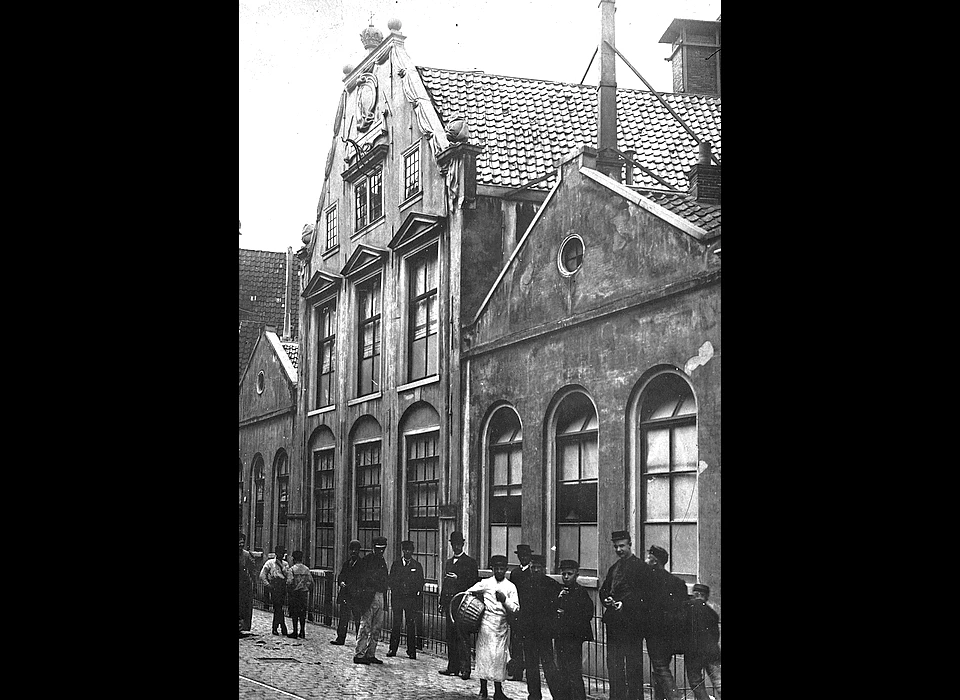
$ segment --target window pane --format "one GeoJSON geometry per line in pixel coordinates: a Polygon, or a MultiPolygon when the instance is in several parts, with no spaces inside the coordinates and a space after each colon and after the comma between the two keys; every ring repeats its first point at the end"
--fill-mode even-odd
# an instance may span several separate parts
{"type": "Polygon", "coordinates": [[[383,213],[382,182],[382,171],[379,170],[370,176],[370,222],[375,221],[381,217],[383,213]]]}
{"type": "Polygon", "coordinates": [[[510,452],[510,483],[514,484],[518,484],[522,483],[522,446],[518,446],[510,452]]]}
{"type": "Polygon", "coordinates": [[[659,477],[657,478],[648,478],[645,483],[646,487],[645,512],[645,520],[664,521],[669,520],[669,478],[659,477]]]}
{"type": "Polygon", "coordinates": [[[644,538],[642,546],[643,551],[647,550],[652,545],[660,546],[669,551],[670,537],[670,525],[644,525],[644,538]]]}
{"type": "Polygon", "coordinates": [[[670,396],[656,407],[656,408],[649,417],[650,420],[671,417],[678,403],[678,398],[675,396],[670,396]]]}
{"type": "Polygon", "coordinates": [[[560,468],[559,477],[561,481],[577,480],[580,476],[580,442],[567,442],[559,444],[560,460],[560,468]]]}
{"type": "Polygon", "coordinates": [[[695,469],[697,464],[697,429],[695,425],[674,428],[673,433],[673,470],[695,469]]]}
{"type": "Polygon", "coordinates": [[[583,459],[582,474],[582,479],[594,479],[598,477],[598,448],[596,438],[585,440],[582,444],[583,448],[582,455],[583,459]]]}
{"type": "Polygon", "coordinates": [[[580,555],[578,560],[582,569],[589,569],[596,570],[598,567],[598,528],[594,525],[583,525],[581,529],[580,555]]]}
{"type": "Polygon", "coordinates": [[[697,525],[675,525],[673,529],[673,539],[669,567],[672,573],[696,574],[698,569],[697,554],[697,525]]]}
{"type": "Polygon", "coordinates": [[[561,485],[558,489],[557,519],[561,522],[597,522],[597,482],[590,482],[565,485],[561,485]]]}
{"type": "Polygon", "coordinates": [[[512,483],[508,481],[508,453],[502,450],[498,450],[493,453],[493,485],[500,485],[512,483]]]}
{"type": "Polygon", "coordinates": [[[490,550],[491,554],[498,554],[496,553],[506,554],[507,550],[507,527],[500,525],[491,525],[491,537],[490,550]]]}
{"type": "Polygon", "coordinates": [[[438,374],[438,334],[434,332],[426,338],[426,349],[427,359],[425,376],[438,374]]]}
{"type": "Polygon", "coordinates": [[[674,521],[697,522],[698,505],[697,478],[695,474],[673,476],[673,510],[672,515],[674,521]]]}
{"type": "Polygon", "coordinates": [[[580,525],[560,525],[558,528],[558,548],[556,554],[557,561],[567,558],[579,559],[579,541],[580,525]]]}
{"type": "Polygon", "coordinates": [[[650,473],[661,472],[665,472],[669,470],[669,459],[670,455],[669,446],[669,429],[662,429],[660,430],[648,430],[646,433],[646,453],[645,472],[650,473]]]}
{"type": "Polygon", "coordinates": [[[692,395],[684,399],[677,413],[677,416],[690,415],[694,415],[696,412],[696,404],[692,395]]]}

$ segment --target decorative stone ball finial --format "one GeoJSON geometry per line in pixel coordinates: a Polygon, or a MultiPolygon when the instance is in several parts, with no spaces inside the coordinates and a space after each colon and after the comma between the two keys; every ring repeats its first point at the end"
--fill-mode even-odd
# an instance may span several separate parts
{"type": "Polygon", "coordinates": [[[466,118],[460,115],[456,115],[448,123],[445,130],[446,135],[451,142],[458,143],[467,141],[470,137],[470,133],[466,118]]]}
{"type": "Polygon", "coordinates": [[[304,245],[309,245],[310,242],[314,233],[314,227],[310,224],[305,224],[302,230],[301,239],[304,245]]]}
{"type": "Polygon", "coordinates": [[[388,21],[388,28],[393,32],[399,32],[402,26],[402,24],[400,20],[396,18],[393,18],[388,21]]]}
{"type": "Polygon", "coordinates": [[[383,34],[377,29],[371,23],[360,35],[364,48],[369,51],[377,47],[383,41],[383,34]]]}
{"type": "Polygon", "coordinates": [[[344,74],[344,75],[348,75],[354,70],[355,66],[352,64],[347,64],[345,65],[344,65],[342,70],[344,74]]]}

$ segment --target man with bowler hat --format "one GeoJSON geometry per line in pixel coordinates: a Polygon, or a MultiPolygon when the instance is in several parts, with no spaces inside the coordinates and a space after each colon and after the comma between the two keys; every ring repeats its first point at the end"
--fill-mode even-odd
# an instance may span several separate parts
{"type": "Polygon", "coordinates": [[[361,555],[360,557],[361,543],[357,540],[351,540],[348,546],[349,556],[343,564],[337,578],[338,589],[336,602],[339,606],[339,614],[337,630],[337,636],[334,640],[330,640],[330,644],[337,645],[344,645],[349,624],[352,616],[355,634],[359,632],[360,613],[352,596],[359,582],[358,575],[360,569],[361,555]]]}
{"type": "MultiPolygon", "coordinates": [[[[507,665],[508,680],[517,681],[523,681],[523,675],[525,666],[522,637],[518,634],[513,634],[511,638],[510,654],[511,658],[507,665]]],[[[519,562],[519,566],[510,572],[509,578],[519,590],[521,585],[531,574],[531,548],[529,544],[517,544],[515,553],[519,562]]]]}
{"type": "Polygon", "coordinates": [[[453,596],[468,589],[480,580],[477,561],[464,552],[464,539],[462,531],[453,531],[448,539],[454,554],[445,563],[438,609],[444,615],[446,623],[446,635],[448,647],[448,661],[446,669],[439,671],[440,675],[459,675],[465,680],[469,679],[471,667],[471,653],[469,635],[461,635],[456,624],[451,619],[449,608],[453,596]]]}
{"type": "Polygon", "coordinates": [[[421,617],[423,606],[423,591],[424,579],[423,566],[413,557],[414,541],[405,540],[401,542],[401,557],[394,560],[390,571],[388,583],[391,590],[391,604],[393,612],[393,622],[387,657],[395,657],[400,642],[401,620],[405,617],[407,642],[407,656],[412,659],[417,659],[417,649],[421,644],[420,639],[421,617]]]}
{"type": "Polygon", "coordinates": [[[277,545],[274,558],[269,559],[264,563],[259,576],[260,580],[269,588],[271,603],[273,608],[272,635],[279,635],[278,626],[285,637],[289,634],[285,622],[283,608],[286,597],[286,588],[288,580],[292,581],[288,564],[285,560],[286,551],[284,545],[277,545]]]}
{"type": "Polygon", "coordinates": [[[654,700],[677,700],[680,695],[671,667],[671,662],[680,645],[680,622],[682,618],[684,604],[687,599],[687,590],[684,581],[666,571],[665,566],[669,559],[668,552],[663,548],[653,544],[645,554],[645,562],[654,574],[651,587],[649,619],[644,627],[644,631],[653,674],[654,700]]]}
{"type": "Polygon", "coordinates": [[[545,574],[545,556],[534,553],[531,557],[531,575],[525,578],[518,590],[518,596],[520,605],[518,627],[523,642],[528,700],[541,700],[540,666],[542,666],[548,687],[554,698],[560,697],[559,676],[554,658],[553,641],[554,625],[556,621],[556,603],[562,586],[545,574]]]}
{"type": "Polygon", "coordinates": [[[383,556],[387,545],[386,537],[378,536],[373,538],[373,552],[363,559],[360,572],[360,592],[358,605],[362,614],[357,637],[357,642],[353,662],[360,664],[380,664],[384,663],[375,654],[384,617],[384,601],[388,583],[388,569],[383,556]]]}
{"type": "Polygon", "coordinates": [[[654,574],[651,569],[632,553],[632,538],[627,530],[618,530],[611,533],[611,540],[618,560],[609,568],[598,595],[604,607],[602,620],[606,627],[607,644],[606,648],[608,673],[610,684],[610,700],[640,700],[643,692],[642,649],[642,630],[645,603],[644,596],[651,585],[654,574]]]}

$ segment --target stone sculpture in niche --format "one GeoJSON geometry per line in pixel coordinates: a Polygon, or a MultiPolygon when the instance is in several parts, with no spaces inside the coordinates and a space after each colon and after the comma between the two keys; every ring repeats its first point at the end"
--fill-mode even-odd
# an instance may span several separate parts
{"type": "Polygon", "coordinates": [[[367,131],[376,119],[376,108],[378,96],[378,88],[376,76],[371,73],[366,73],[358,79],[356,97],[357,131],[362,132],[367,131]]]}

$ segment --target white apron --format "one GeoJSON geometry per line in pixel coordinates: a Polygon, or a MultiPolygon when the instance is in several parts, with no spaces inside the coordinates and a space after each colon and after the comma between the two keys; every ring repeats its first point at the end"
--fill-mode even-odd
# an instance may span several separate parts
{"type": "Polygon", "coordinates": [[[510,657],[509,649],[510,629],[505,608],[515,614],[519,609],[519,604],[516,586],[506,578],[500,582],[491,576],[480,581],[467,590],[467,594],[477,591],[483,592],[483,601],[485,608],[476,642],[476,677],[490,681],[503,682],[506,678],[506,667],[510,657]],[[496,590],[502,591],[506,597],[505,605],[496,600],[496,590]]]}

